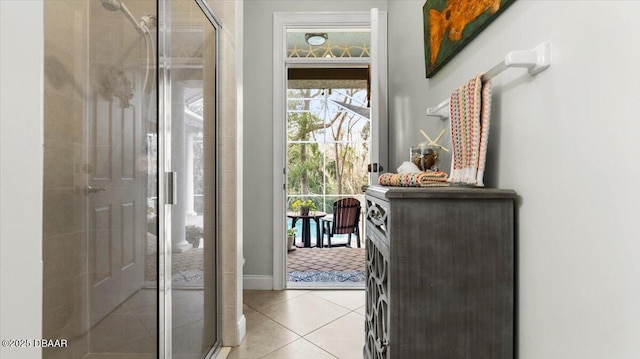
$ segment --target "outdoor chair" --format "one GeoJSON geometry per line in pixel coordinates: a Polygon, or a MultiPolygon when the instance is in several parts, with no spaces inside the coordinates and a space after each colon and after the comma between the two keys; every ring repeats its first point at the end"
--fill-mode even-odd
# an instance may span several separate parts
{"type": "Polygon", "coordinates": [[[321,219],[322,225],[322,241],[323,243],[326,234],[328,238],[328,247],[332,248],[332,239],[335,234],[347,234],[348,236],[347,246],[351,247],[351,235],[355,233],[358,248],[361,248],[359,224],[360,220],[361,204],[357,199],[349,197],[334,202],[333,207],[333,215],[328,215],[321,219]]]}

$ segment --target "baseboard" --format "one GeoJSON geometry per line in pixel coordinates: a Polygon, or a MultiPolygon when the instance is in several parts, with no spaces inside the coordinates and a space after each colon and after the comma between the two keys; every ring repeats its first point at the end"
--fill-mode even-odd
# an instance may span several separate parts
{"type": "Polygon", "coordinates": [[[246,334],[246,318],[244,314],[243,314],[238,322],[237,328],[238,340],[238,346],[242,342],[246,334]]]}
{"type": "Polygon", "coordinates": [[[243,275],[243,289],[248,290],[273,290],[273,277],[270,275],[243,275]]]}

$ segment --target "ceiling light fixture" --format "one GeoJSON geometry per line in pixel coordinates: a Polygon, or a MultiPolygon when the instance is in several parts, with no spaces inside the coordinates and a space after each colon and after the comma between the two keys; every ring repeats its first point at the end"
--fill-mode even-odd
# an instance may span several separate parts
{"type": "Polygon", "coordinates": [[[315,46],[319,46],[324,44],[328,38],[328,34],[326,33],[306,33],[305,36],[305,41],[310,45],[315,46]]]}

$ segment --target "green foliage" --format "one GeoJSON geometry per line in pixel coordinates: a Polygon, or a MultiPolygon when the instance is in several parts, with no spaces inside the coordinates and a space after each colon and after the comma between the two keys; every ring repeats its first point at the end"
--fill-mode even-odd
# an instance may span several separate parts
{"type": "Polygon", "coordinates": [[[204,194],[204,187],[205,183],[204,178],[205,161],[203,132],[198,132],[193,134],[193,170],[194,192],[195,196],[194,201],[194,210],[199,214],[204,214],[204,197],[200,195],[204,194]]]}
{"type": "Polygon", "coordinates": [[[195,248],[199,243],[199,240],[204,237],[204,232],[202,227],[194,225],[187,225],[185,228],[185,235],[187,242],[191,243],[195,248]]]}
{"type": "Polygon", "coordinates": [[[297,231],[297,229],[295,228],[290,228],[288,229],[287,230],[287,235],[288,237],[295,236],[295,235],[297,231]]]}
{"type": "Polygon", "coordinates": [[[330,124],[324,123],[323,119],[317,116],[309,110],[310,98],[318,97],[320,90],[307,90],[289,90],[289,96],[300,96],[301,100],[288,101],[287,126],[287,135],[289,143],[287,150],[287,171],[288,193],[295,194],[319,194],[324,192],[325,175],[323,169],[323,152],[318,143],[317,137],[321,135],[330,124]],[[291,112],[293,111],[308,111],[306,112],[291,112]]]}
{"type": "Polygon", "coordinates": [[[323,158],[318,144],[300,143],[289,144],[287,151],[287,170],[288,192],[292,194],[318,194],[323,192],[324,171],[322,169],[323,158]]]}
{"type": "MultiPolygon", "coordinates": [[[[364,126],[360,135],[361,135],[361,139],[364,141],[368,141],[370,136],[370,122],[367,122],[364,126]]],[[[364,145],[368,147],[368,143],[364,143],[366,144],[364,145]]]]}
{"type": "Polygon", "coordinates": [[[204,194],[204,167],[205,163],[204,158],[203,135],[202,132],[198,132],[193,135],[193,163],[194,193],[199,194],[204,194]]]}
{"type": "Polygon", "coordinates": [[[369,161],[369,146],[367,142],[370,138],[370,121],[349,111],[344,111],[328,99],[343,103],[358,104],[352,100],[365,98],[367,92],[362,89],[320,90],[301,89],[303,90],[288,90],[287,113],[287,192],[291,201],[311,195],[320,202],[321,211],[329,210],[325,196],[352,194],[360,194],[362,185],[368,182],[366,167],[369,161]]]}
{"type": "Polygon", "coordinates": [[[317,210],[317,206],[315,202],[313,200],[309,199],[306,200],[296,199],[291,205],[294,211],[298,211],[301,207],[306,207],[313,211],[317,210]]]}
{"type": "Polygon", "coordinates": [[[287,129],[287,133],[289,141],[307,141],[315,139],[315,131],[321,130],[325,128],[325,125],[322,119],[309,112],[289,112],[287,115],[288,128],[287,129]]]}

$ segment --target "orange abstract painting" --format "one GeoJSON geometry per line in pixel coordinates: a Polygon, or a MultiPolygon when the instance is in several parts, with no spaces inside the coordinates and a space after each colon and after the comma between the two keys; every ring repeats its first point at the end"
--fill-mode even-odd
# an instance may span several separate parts
{"type": "Polygon", "coordinates": [[[430,78],[482,30],[509,5],[516,0],[427,0],[423,8],[426,73],[426,77],[430,78]]]}

